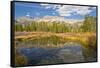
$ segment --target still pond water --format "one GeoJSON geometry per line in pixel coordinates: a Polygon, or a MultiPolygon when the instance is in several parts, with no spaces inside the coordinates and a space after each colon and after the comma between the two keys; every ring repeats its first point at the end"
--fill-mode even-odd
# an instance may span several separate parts
{"type": "MultiPolygon", "coordinates": [[[[29,41],[27,42],[18,42],[18,44],[16,45],[23,46],[23,47],[21,47],[17,48],[17,51],[26,57],[28,61],[27,65],[34,65],[49,64],[53,64],[64,63],[68,63],[83,62],[87,62],[96,61],[96,51],[90,48],[88,48],[82,47],[84,46],[77,42],[68,42],[61,44],[60,43],[58,44],[43,44],[38,41],[39,42],[33,42],[29,41]],[[36,46],[44,46],[46,45],[46,46],[50,45],[48,46],[52,45],[59,46],[57,47],[33,47],[36,46]],[[31,46],[30,48],[26,47],[25,48],[24,45],[27,46],[31,46]],[[61,46],[63,47],[60,47],[61,46]]],[[[42,42],[44,41],[42,40],[41,40],[42,42]]],[[[45,42],[47,41],[45,40],[44,40],[45,42]]],[[[50,43],[50,40],[49,41],[50,43]]]]}

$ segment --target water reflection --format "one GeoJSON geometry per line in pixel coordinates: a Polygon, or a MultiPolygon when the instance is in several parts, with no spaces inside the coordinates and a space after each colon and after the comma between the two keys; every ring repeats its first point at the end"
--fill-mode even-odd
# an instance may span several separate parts
{"type": "MultiPolygon", "coordinates": [[[[96,61],[96,52],[91,49],[84,48],[82,45],[76,42],[67,42],[63,44],[58,44],[57,46],[61,45],[64,47],[54,48],[45,48],[41,47],[43,48],[39,47],[41,48],[33,47],[29,48],[21,47],[23,48],[18,48],[17,51],[27,57],[28,61],[28,64],[26,65],[34,65],[47,64],[51,64],[64,63],[68,63],[79,62],[96,61]]],[[[27,45],[26,43],[21,43],[19,44],[26,45],[27,45]]],[[[32,43],[27,44],[30,45],[28,44],[32,45],[36,45],[35,46],[37,45],[32,43]]]]}

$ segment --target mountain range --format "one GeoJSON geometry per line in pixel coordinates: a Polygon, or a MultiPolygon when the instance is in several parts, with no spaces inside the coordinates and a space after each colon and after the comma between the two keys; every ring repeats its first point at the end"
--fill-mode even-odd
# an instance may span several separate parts
{"type": "Polygon", "coordinates": [[[33,22],[31,21],[41,22],[45,21],[43,22],[50,22],[48,23],[53,22],[60,22],[60,23],[64,22],[70,24],[74,24],[78,23],[79,24],[83,24],[79,22],[83,22],[85,20],[81,19],[83,20],[73,19],[67,19],[63,17],[54,16],[50,16],[38,17],[33,18],[35,17],[28,17],[24,16],[26,17],[21,17],[15,20],[21,24],[27,24],[33,22]]]}

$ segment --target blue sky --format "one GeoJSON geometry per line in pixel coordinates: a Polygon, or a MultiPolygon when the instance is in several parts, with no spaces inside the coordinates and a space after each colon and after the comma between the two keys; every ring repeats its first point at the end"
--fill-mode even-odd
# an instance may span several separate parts
{"type": "Polygon", "coordinates": [[[35,3],[21,3],[23,2],[19,3],[21,2],[16,2],[15,5],[15,19],[19,18],[20,17],[26,16],[31,17],[37,17],[52,16],[60,16],[70,19],[84,19],[84,16],[87,15],[96,16],[96,7],[82,6],[77,6],[73,5],[75,6],[71,5],[61,5],[55,4],[57,5],[53,4],[49,4],[35,3]]]}

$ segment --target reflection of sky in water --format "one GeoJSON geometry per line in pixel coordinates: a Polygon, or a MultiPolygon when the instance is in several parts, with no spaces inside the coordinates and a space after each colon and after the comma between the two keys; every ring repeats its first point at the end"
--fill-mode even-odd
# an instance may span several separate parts
{"type": "Polygon", "coordinates": [[[44,64],[48,63],[47,64],[62,63],[66,63],[77,62],[83,62],[84,60],[84,58],[82,54],[82,48],[79,44],[76,46],[71,46],[73,45],[62,47],[64,48],[23,48],[19,49],[20,53],[24,55],[28,58],[30,66],[32,63],[32,65],[36,64],[40,64],[38,63],[42,64],[44,63],[44,64]]]}

